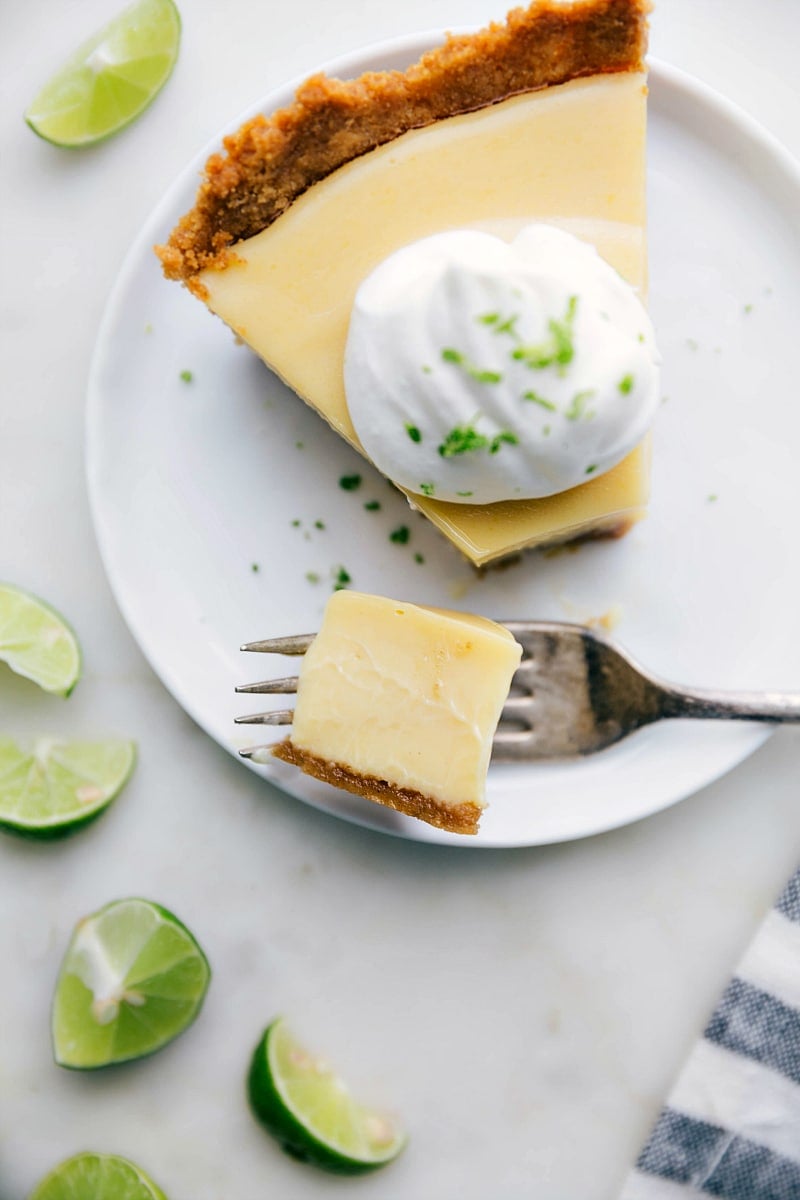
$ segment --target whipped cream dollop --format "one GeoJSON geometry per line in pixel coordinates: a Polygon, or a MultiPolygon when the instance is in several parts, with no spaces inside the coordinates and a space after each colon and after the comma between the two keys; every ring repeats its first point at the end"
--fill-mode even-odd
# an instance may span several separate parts
{"type": "Polygon", "coordinates": [[[407,245],[384,260],[360,285],[352,311],[344,363],[345,388],[350,415],[364,450],[380,471],[409,492],[469,504],[543,497],[560,492],[607,472],[634,448],[650,426],[659,402],[659,359],[651,322],[634,289],[589,244],[554,226],[532,223],[510,242],[477,230],[451,230],[407,245]]]}

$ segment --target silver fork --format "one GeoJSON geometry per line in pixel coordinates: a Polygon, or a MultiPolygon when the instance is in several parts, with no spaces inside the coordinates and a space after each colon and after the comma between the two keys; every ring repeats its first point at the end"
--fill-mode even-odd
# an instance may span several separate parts
{"type": "MultiPolygon", "coordinates": [[[[800,693],[768,692],[723,692],[675,686],[646,672],[626,653],[599,632],[576,624],[540,621],[510,621],[504,623],[524,650],[493,741],[493,761],[545,760],[587,756],[605,748],[646,725],[667,718],[731,719],[779,723],[800,721],[800,693]]],[[[243,645],[242,651],[299,656],[305,654],[315,634],[261,640],[243,645]]],[[[294,694],[299,678],[292,676],[237,687],[236,692],[252,694],[294,694]]],[[[292,724],[291,708],[238,717],[235,723],[276,726],[292,724]]],[[[258,746],[240,750],[242,757],[251,758],[270,747],[258,746]]]]}

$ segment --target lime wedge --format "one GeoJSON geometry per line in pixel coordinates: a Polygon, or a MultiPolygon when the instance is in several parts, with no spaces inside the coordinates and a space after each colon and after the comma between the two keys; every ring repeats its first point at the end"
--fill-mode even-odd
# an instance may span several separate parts
{"type": "Polygon", "coordinates": [[[313,1057],[295,1041],[280,1017],[267,1028],[253,1055],[248,1078],[248,1094],[254,1113],[263,1125],[293,1157],[338,1174],[356,1175],[378,1169],[393,1160],[406,1144],[406,1138],[391,1119],[357,1104],[343,1083],[324,1062],[313,1057]]]}
{"type": "Polygon", "coordinates": [[[134,1164],[119,1156],[90,1153],[81,1153],[59,1164],[43,1179],[29,1196],[28,1200],[166,1200],[164,1193],[134,1164]]]}
{"type": "Polygon", "coordinates": [[[80,677],[81,659],[80,649],[76,636],[61,615],[37,597],[11,584],[0,583],[0,660],[5,662],[17,673],[34,681],[46,691],[68,697],[80,677]]]}
{"type": "Polygon", "coordinates": [[[173,914],[149,901],[133,898],[116,901],[78,922],[60,970],[53,1004],[52,1027],[55,1060],[61,1066],[78,1069],[92,1069],[136,1059],[157,1051],[186,1029],[199,1014],[210,979],[210,966],[193,936],[173,914]]]}
{"type": "Polygon", "coordinates": [[[117,132],[136,118],[154,99],[170,75],[177,59],[181,28],[179,14],[172,0],[137,0],[77,49],[40,91],[25,113],[25,119],[34,131],[47,141],[70,149],[91,145],[117,132]]]}
{"type": "Polygon", "coordinates": [[[99,816],[119,793],[129,778],[136,759],[135,744],[129,741],[78,742],[49,738],[38,738],[29,749],[21,747],[10,738],[0,736],[0,829],[39,839],[57,838],[72,834],[99,816]]]}

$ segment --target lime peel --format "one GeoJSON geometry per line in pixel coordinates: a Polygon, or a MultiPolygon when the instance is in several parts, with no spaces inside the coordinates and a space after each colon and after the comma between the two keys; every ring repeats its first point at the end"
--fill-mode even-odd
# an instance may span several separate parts
{"type": "Polygon", "coordinates": [[[293,1037],[282,1018],[278,1018],[267,1027],[252,1056],[247,1085],[250,1104],[258,1120],[292,1157],[337,1174],[356,1175],[373,1171],[393,1161],[405,1146],[407,1139],[391,1118],[359,1105],[326,1062],[309,1054],[293,1037]]]}
{"type": "Polygon", "coordinates": [[[42,88],[25,113],[27,124],[43,139],[66,148],[78,148],[94,144],[116,133],[138,117],[157,95],[171,74],[178,56],[181,28],[180,16],[172,0],[137,0],[80,46],[42,88]]]}

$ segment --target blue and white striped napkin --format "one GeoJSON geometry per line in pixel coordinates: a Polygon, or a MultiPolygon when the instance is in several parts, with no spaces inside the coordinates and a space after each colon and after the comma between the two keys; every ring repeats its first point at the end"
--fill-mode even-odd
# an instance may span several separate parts
{"type": "Polygon", "coordinates": [[[698,1200],[710,1196],[733,1200],[800,1200],[800,869],[764,921],[682,1071],[622,1193],[621,1200],[698,1200]]]}

